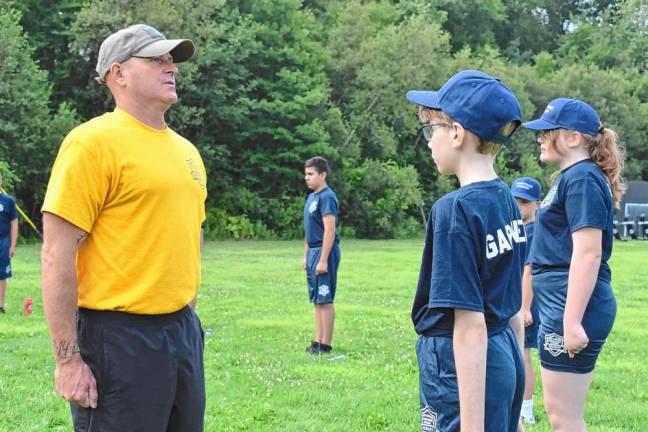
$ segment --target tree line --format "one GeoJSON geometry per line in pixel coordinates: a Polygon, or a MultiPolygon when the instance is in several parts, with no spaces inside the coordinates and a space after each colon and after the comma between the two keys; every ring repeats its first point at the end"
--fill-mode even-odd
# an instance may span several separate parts
{"type": "MultiPolygon", "coordinates": [[[[52,163],[64,135],[79,123],[114,108],[109,92],[93,80],[99,45],[106,36],[118,29],[141,21],[153,25],[170,38],[192,38],[198,49],[192,61],[179,65],[178,90],[180,101],[168,114],[169,125],[196,145],[205,160],[209,183],[205,231],[208,238],[301,238],[302,208],[307,191],[303,181],[303,161],[317,154],[328,158],[334,170],[329,182],[340,197],[342,235],[369,238],[392,238],[416,235],[422,231],[422,219],[436,198],[458,186],[454,179],[438,175],[418,129],[415,107],[404,100],[406,89],[436,89],[454,72],[472,67],[499,77],[517,94],[526,120],[540,114],[549,100],[561,96],[581,98],[598,109],[605,124],[618,131],[627,148],[626,178],[648,180],[648,26],[648,5],[640,0],[404,0],[400,1],[272,0],[207,0],[79,1],[6,0],[0,8],[0,171],[4,174],[5,184],[28,214],[37,220],[52,163]]],[[[521,129],[497,159],[498,171],[506,182],[519,175],[531,175],[546,183],[552,168],[539,165],[537,144],[533,133],[521,129]]]]}

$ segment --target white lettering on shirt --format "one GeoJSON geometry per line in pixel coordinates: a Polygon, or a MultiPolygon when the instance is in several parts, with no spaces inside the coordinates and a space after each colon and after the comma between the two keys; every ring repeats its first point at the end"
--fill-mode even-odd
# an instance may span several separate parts
{"type": "Polygon", "coordinates": [[[512,221],[503,228],[498,229],[494,234],[487,234],[486,239],[486,259],[492,259],[499,255],[512,250],[515,243],[526,243],[526,235],[523,223],[521,219],[512,221]]]}

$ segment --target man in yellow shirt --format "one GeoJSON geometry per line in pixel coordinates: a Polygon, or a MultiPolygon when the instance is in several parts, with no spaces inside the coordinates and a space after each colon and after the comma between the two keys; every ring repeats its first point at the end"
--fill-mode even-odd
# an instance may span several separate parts
{"type": "Polygon", "coordinates": [[[75,431],[101,430],[118,431],[134,430],[194,432],[203,430],[205,402],[203,355],[204,341],[199,319],[193,310],[200,277],[201,225],[205,218],[206,175],[202,159],[194,146],[167,126],[164,113],[177,101],[175,82],[176,64],[192,57],[195,47],[191,40],[169,40],[151,26],[138,24],[112,34],[100,46],[97,67],[98,81],[106,85],[115,99],[116,108],[77,127],[64,139],[54,164],[43,207],[44,242],[42,252],[42,283],[44,308],[54,346],[56,391],[70,403],[75,431]]]}

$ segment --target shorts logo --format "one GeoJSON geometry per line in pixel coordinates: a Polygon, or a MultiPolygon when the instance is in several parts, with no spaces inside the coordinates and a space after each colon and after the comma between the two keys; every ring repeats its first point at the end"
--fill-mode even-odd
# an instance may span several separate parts
{"type": "Polygon", "coordinates": [[[318,203],[317,201],[313,201],[310,205],[308,210],[310,214],[311,213],[315,212],[317,209],[318,203]]]}
{"type": "Polygon", "coordinates": [[[0,204],[0,212],[4,211],[4,207],[3,204],[0,204]]]}
{"type": "Polygon", "coordinates": [[[557,192],[557,186],[553,186],[548,192],[545,197],[542,201],[540,207],[543,208],[548,206],[552,203],[555,196],[557,192]]]}
{"type": "Polygon", "coordinates": [[[11,266],[9,265],[7,265],[5,269],[5,273],[7,274],[11,274],[11,266]]]}
{"type": "Polygon", "coordinates": [[[318,288],[318,295],[321,296],[325,296],[329,294],[330,292],[329,286],[327,285],[320,285],[318,288]]]}
{"type": "Polygon", "coordinates": [[[420,410],[421,421],[420,426],[420,432],[439,432],[439,429],[435,426],[437,426],[437,413],[432,410],[432,408],[426,405],[425,407],[420,410]]]}
{"type": "Polygon", "coordinates": [[[564,337],[559,335],[555,333],[545,334],[544,349],[555,357],[559,356],[559,355],[567,352],[564,346],[564,337]]]}

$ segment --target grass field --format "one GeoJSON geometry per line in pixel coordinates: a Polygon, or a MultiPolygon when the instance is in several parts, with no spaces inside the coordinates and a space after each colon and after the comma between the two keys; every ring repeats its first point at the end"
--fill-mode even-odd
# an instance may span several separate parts
{"type": "MultiPolygon", "coordinates": [[[[418,376],[414,348],[415,338],[409,316],[423,241],[374,241],[344,240],[338,287],[334,356],[346,355],[335,361],[310,356],[303,352],[312,337],[312,308],[307,301],[304,275],[300,270],[302,242],[206,242],[203,261],[203,286],[199,295],[199,313],[207,332],[205,353],[208,400],[205,431],[418,431],[418,376]]],[[[7,303],[8,314],[0,317],[0,432],[72,431],[67,405],[53,392],[53,365],[42,308],[39,283],[38,245],[22,246],[13,262],[15,278],[10,281],[7,303]],[[32,317],[21,316],[22,301],[27,295],[34,298],[34,312],[32,317]]],[[[599,360],[586,414],[589,431],[648,431],[648,242],[617,243],[612,261],[614,287],[619,307],[616,324],[599,360]]],[[[535,404],[539,424],[526,430],[537,432],[550,430],[540,403],[535,404]]]]}

